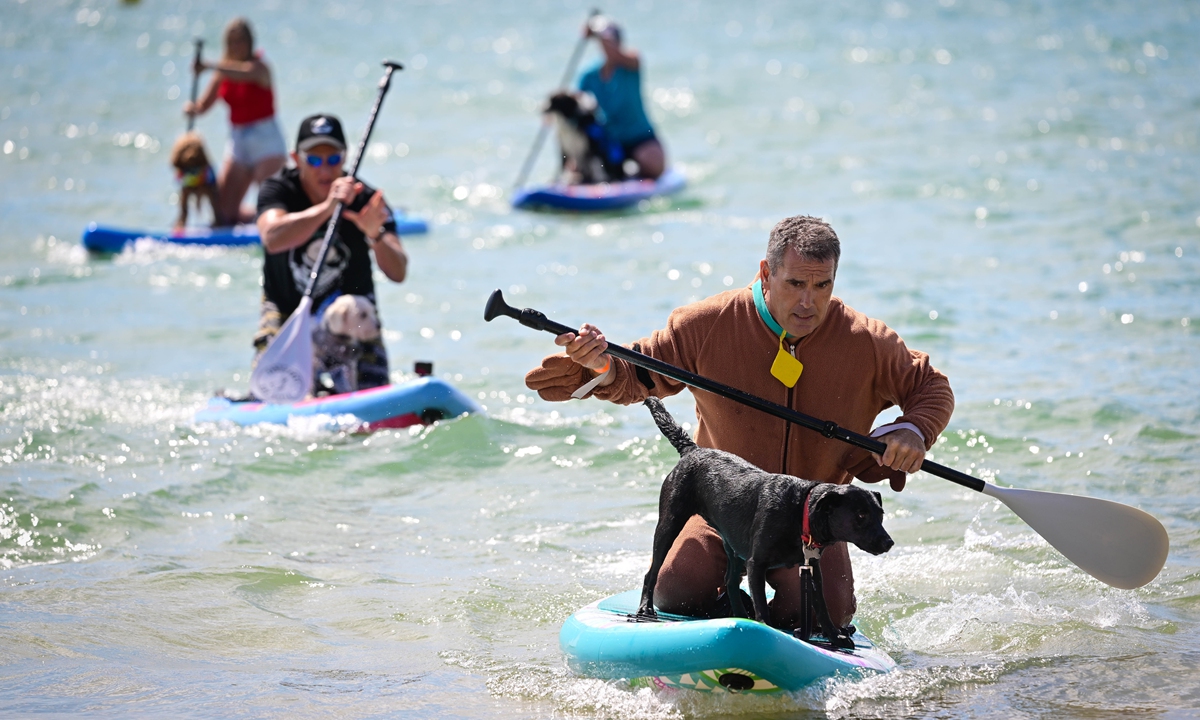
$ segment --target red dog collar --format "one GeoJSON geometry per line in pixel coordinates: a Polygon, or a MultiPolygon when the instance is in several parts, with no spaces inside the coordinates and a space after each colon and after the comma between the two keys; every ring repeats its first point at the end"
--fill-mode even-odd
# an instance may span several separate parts
{"type": "Polygon", "coordinates": [[[801,538],[803,545],[809,548],[820,550],[822,545],[813,541],[810,528],[809,509],[811,494],[811,490],[805,499],[802,515],[802,531],[801,538]]]}

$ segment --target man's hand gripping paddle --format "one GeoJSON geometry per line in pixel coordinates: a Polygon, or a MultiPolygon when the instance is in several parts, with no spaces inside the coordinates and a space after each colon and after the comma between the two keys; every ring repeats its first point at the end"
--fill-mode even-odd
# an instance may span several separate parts
{"type": "MultiPolygon", "coordinates": [[[[250,390],[257,397],[269,403],[278,404],[299,402],[310,392],[313,384],[312,314],[313,295],[319,274],[325,261],[332,239],[343,213],[343,205],[340,201],[335,207],[301,301],[260,358],[250,377],[250,390]]],[[[389,88],[392,72],[403,68],[401,64],[384,60],[385,73],[379,84],[379,90],[364,133],[359,143],[350,174],[352,178],[356,177],[384,97],[389,88]]]]}
{"type": "MultiPolygon", "coordinates": [[[[1169,548],[1169,539],[1161,523],[1146,512],[1120,503],[1084,496],[1001,487],[925,459],[921,470],[997,499],[1002,502],[1069,560],[1087,573],[1113,587],[1131,589],[1143,586],[1155,578],[1164,566],[1169,548]]],[[[605,353],[688,385],[719,395],[822,434],[881,455],[887,449],[884,443],[765,400],[618,345],[609,344],[605,353]]],[[[484,316],[488,322],[502,314],[515,319],[525,326],[553,334],[574,333],[574,329],[548,319],[543,313],[529,308],[518,310],[506,304],[499,289],[489,297],[484,316]]]]}

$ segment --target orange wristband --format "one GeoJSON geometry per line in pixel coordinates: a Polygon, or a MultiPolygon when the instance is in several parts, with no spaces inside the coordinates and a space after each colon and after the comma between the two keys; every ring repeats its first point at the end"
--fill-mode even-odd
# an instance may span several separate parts
{"type": "Polygon", "coordinates": [[[593,369],[593,372],[597,372],[597,375],[602,375],[608,372],[611,366],[611,357],[606,357],[606,364],[602,369],[598,370],[593,369]]]}

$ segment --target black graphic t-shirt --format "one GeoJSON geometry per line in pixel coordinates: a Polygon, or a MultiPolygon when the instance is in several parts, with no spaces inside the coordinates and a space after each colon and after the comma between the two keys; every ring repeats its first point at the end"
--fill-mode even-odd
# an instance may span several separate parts
{"type": "MultiPolygon", "coordinates": [[[[313,296],[313,308],[320,307],[323,300],[334,293],[362,295],[374,299],[374,288],[370,253],[363,233],[353,222],[342,218],[333,236],[325,262],[319,274],[313,296]]],[[[266,253],[264,261],[264,291],[266,298],[276,304],[284,317],[290,316],[302,298],[326,231],[327,222],[319,227],[305,244],[277,253],[266,253]]],[[[288,168],[264,181],[259,190],[257,208],[259,216],[268,209],[279,208],[288,213],[303,211],[313,205],[301,186],[298,169],[288,168]]],[[[374,189],[365,185],[348,209],[360,211],[375,193],[374,189]]],[[[396,225],[389,211],[389,219],[383,224],[386,232],[396,233],[396,225]]]]}

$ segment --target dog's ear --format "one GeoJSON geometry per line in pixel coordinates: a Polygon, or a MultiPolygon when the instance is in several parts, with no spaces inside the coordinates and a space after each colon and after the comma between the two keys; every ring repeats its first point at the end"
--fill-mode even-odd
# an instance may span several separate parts
{"type": "Polygon", "coordinates": [[[834,508],[841,503],[843,496],[838,488],[845,487],[824,483],[819,483],[809,493],[810,515],[819,515],[831,513],[834,508]]]}
{"type": "Polygon", "coordinates": [[[876,491],[870,491],[876,500],[879,507],[882,508],[882,496],[880,492],[876,491]]]}

